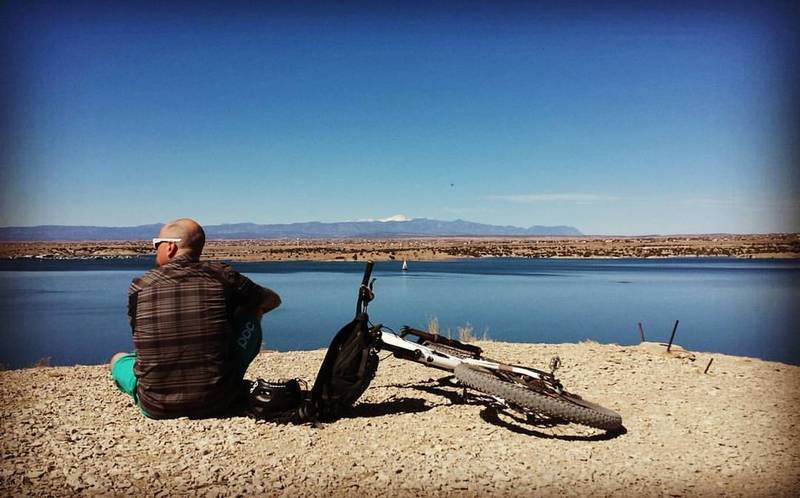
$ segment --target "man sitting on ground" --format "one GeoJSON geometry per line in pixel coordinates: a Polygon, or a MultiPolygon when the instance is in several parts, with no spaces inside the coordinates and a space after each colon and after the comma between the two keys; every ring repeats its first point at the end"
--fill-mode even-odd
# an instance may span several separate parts
{"type": "Polygon", "coordinates": [[[156,254],[156,268],[133,280],[129,288],[128,314],[132,330],[135,353],[115,353],[110,362],[112,376],[119,389],[131,396],[143,414],[151,418],[204,417],[226,413],[241,400],[245,390],[244,373],[260,349],[262,338],[260,320],[263,314],[277,308],[282,302],[273,290],[261,287],[223,263],[199,261],[206,238],[202,226],[190,219],[179,219],[163,226],[153,244],[156,254]]]}

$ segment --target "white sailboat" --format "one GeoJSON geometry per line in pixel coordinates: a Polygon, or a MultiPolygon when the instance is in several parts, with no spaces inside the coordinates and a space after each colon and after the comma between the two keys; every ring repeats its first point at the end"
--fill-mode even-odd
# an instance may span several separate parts
{"type": "Polygon", "coordinates": [[[404,258],[402,266],[401,271],[408,271],[407,259],[406,261],[404,258]]]}

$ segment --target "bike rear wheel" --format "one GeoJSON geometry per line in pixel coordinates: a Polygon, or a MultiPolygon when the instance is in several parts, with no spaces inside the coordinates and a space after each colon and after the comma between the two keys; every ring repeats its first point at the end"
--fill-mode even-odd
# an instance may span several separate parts
{"type": "Polygon", "coordinates": [[[619,430],[622,426],[622,419],[618,413],[564,391],[557,393],[553,391],[536,391],[529,387],[505,378],[501,378],[490,371],[478,368],[462,363],[455,368],[455,375],[463,384],[484,393],[501,398],[510,404],[520,408],[524,411],[544,414],[548,416],[608,431],[619,430]]]}

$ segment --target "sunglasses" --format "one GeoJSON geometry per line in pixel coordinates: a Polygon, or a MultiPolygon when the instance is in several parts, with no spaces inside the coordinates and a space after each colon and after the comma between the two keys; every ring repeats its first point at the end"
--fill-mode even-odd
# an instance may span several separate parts
{"type": "Polygon", "coordinates": [[[157,248],[160,243],[167,242],[176,243],[182,240],[179,238],[153,238],[152,240],[153,248],[157,250],[157,248]]]}

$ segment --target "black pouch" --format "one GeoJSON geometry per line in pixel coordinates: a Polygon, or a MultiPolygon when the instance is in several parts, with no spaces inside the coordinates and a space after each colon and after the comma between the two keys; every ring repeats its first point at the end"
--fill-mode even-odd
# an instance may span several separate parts
{"type": "Polygon", "coordinates": [[[284,379],[270,380],[258,379],[250,383],[246,398],[246,412],[250,417],[267,419],[278,417],[294,412],[301,406],[306,392],[301,384],[306,384],[298,379],[284,379]]]}

